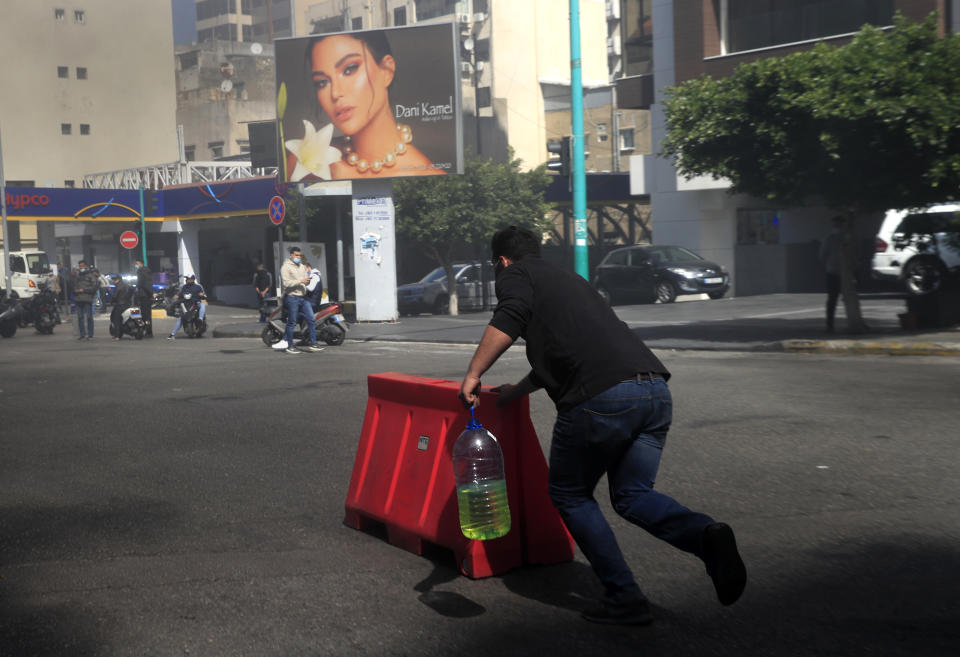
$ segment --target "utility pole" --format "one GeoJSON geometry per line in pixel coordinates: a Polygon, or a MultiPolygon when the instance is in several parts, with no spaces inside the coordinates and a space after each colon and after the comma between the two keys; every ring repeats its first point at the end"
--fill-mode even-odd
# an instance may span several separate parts
{"type": "Polygon", "coordinates": [[[5,273],[5,291],[9,297],[11,289],[11,270],[9,262],[9,235],[7,223],[7,212],[5,196],[5,181],[3,169],[2,140],[0,138],[0,213],[2,213],[3,249],[3,256],[5,265],[4,269],[5,273]]]}
{"type": "Polygon", "coordinates": [[[572,158],[573,217],[574,229],[574,268],[576,273],[585,279],[589,279],[587,235],[585,172],[584,159],[583,104],[582,77],[580,47],[579,11],[578,0],[570,0],[570,44],[571,66],[571,112],[572,158]]]}

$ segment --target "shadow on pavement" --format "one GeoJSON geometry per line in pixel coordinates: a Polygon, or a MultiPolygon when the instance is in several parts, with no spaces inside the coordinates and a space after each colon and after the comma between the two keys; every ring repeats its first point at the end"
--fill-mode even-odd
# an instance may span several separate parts
{"type": "Polygon", "coordinates": [[[22,600],[20,590],[36,591],[39,587],[21,580],[28,568],[16,569],[18,565],[49,561],[64,562],[82,559],[84,554],[98,552],[100,544],[119,540],[136,540],[154,535],[158,526],[170,524],[174,514],[169,506],[148,499],[125,504],[115,503],[105,507],[79,506],[16,508],[0,508],[0,650],[0,656],[61,657],[65,655],[96,655],[113,652],[113,648],[106,646],[96,626],[106,619],[96,618],[82,603],[83,590],[60,592],[59,597],[72,598],[67,602],[42,604],[43,594],[35,594],[32,600],[22,600]]]}

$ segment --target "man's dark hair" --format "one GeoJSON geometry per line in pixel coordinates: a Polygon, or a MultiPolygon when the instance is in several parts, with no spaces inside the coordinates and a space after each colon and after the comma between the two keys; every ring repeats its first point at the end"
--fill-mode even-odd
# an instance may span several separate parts
{"type": "Polygon", "coordinates": [[[293,246],[289,247],[288,252],[289,254],[293,254],[295,252],[301,252],[302,254],[301,248],[297,246],[293,246]]]}
{"type": "Polygon", "coordinates": [[[527,229],[511,226],[497,231],[493,236],[491,242],[491,251],[494,260],[503,255],[513,261],[518,261],[526,256],[540,256],[540,245],[539,240],[533,232],[527,229]]]}

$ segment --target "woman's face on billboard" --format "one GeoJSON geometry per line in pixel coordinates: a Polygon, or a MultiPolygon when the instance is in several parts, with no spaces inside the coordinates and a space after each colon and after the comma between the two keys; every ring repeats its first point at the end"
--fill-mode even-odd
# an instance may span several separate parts
{"type": "Polygon", "coordinates": [[[312,65],[312,77],[319,104],[337,128],[346,135],[353,135],[360,131],[381,111],[389,111],[387,87],[393,79],[395,64],[392,56],[386,55],[380,63],[376,62],[369,49],[360,39],[347,35],[338,35],[325,38],[314,45],[311,55],[312,65]]]}

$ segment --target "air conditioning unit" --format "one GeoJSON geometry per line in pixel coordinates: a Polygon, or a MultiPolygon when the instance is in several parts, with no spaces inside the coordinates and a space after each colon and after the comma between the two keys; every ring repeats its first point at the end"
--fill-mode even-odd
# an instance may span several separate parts
{"type": "Polygon", "coordinates": [[[468,62],[461,62],[461,72],[464,74],[469,74],[472,72],[472,68],[470,63],[468,62]]]}
{"type": "Polygon", "coordinates": [[[458,13],[457,16],[457,22],[462,25],[471,25],[471,17],[469,13],[458,13]]]}
{"type": "Polygon", "coordinates": [[[473,22],[476,23],[481,23],[486,19],[486,15],[484,13],[480,12],[479,13],[475,13],[473,16],[473,22]]]}
{"type": "Polygon", "coordinates": [[[608,55],[620,55],[621,51],[621,46],[619,38],[613,37],[607,38],[607,49],[608,55]]]}

